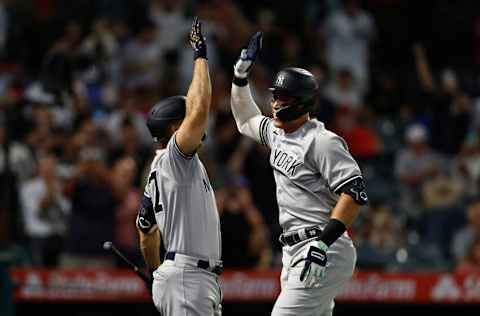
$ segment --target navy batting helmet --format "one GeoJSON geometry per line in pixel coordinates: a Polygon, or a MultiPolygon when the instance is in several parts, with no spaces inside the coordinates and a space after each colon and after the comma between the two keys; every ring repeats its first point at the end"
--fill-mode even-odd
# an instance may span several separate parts
{"type": "Polygon", "coordinates": [[[274,98],[283,96],[292,98],[294,101],[287,103],[279,110],[276,113],[277,118],[283,121],[290,121],[298,118],[312,109],[319,89],[318,84],[313,74],[306,70],[301,68],[290,67],[283,69],[277,73],[272,86],[269,90],[272,91],[274,98]]]}
{"type": "Polygon", "coordinates": [[[186,111],[186,96],[172,96],[161,101],[154,105],[150,111],[148,115],[147,122],[147,126],[155,142],[159,141],[159,140],[167,135],[170,124],[180,120],[184,119],[186,111]]]}

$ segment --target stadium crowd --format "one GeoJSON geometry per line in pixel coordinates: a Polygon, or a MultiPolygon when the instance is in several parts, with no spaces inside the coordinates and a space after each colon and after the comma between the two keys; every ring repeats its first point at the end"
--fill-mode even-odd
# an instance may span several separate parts
{"type": "Polygon", "coordinates": [[[102,243],[109,239],[135,260],[141,260],[134,222],[154,147],[144,121],[148,109],[162,97],[186,93],[192,73],[192,55],[186,39],[194,14],[204,21],[213,89],[213,100],[208,137],[200,153],[212,178],[223,230],[223,256],[226,267],[263,269],[280,265],[279,227],[273,176],[267,161],[268,150],[238,134],[230,110],[230,81],[235,57],[256,30],[264,32],[264,46],[250,81],[255,99],[266,115],[271,112],[268,88],[275,72],[284,66],[300,66],[312,70],[321,84],[321,93],[314,116],[345,139],[364,173],[370,200],[350,232],[358,248],[358,268],[392,271],[480,271],[480,76],[480,16],[475,16],[479,3],[471,0],[455,7],[447,0],[416,4],[414,10],[404,1],[309,0],[297,1],[293,10],[290,1],[176,0],[83,0],[71,1],[49,0],[0,1],[0,253],[16,265],[55,267],[109,267],[121,264],[103,252],[102,243]]]}

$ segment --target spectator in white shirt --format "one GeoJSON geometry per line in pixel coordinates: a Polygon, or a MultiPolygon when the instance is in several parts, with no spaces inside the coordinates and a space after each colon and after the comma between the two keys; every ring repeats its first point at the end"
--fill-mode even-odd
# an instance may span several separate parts
{"type": "Polygon", "coordinates": [[[5,172],[8,164],[9,169],[12,171],[20,182],[29,179],[33,174],[35,166],[35,162],[32,153],[27,146],[22,143],[15,141],[10,141],[6,147],[6,143],[8,142],[6,127],[7,128],[5,120],[0,111],[0,173],[5,172]],[[8,162],[7,159],[7,147],[8,149],[8,162]]]}
{"type": "Polygon", "coordinates": [[[326,44],[326,55],[327,63],[334,73],[339,69],[348,68],[352,70],[355,80],[358,81],[365,90],[367,88],[369,75],[368,71],[369,61],[369,46],[371,41],[375,36],[376,31],[374,22],[370,14],[360,8],[357,0],[344,0],[342,9],[334,12],[328,16],[323,28],[326,44]]]}
{"type": "Polygon", "coordinates": [[[401,185],[401,196],[400,200],[402,205],[403,210],[407,212],[409,216],[415,218],[421,215],[423,209],[422,194],[422,187],[426,181],[434,177],[441,169],[441,158],[438,153],[431,149],[428,143],[429,139],[427,130],[422,124],[415,124],[407,128],[405,133],[405,137],[407,145],[399,151],[398,151],[395,164],[395,173],[401,185]]]}
{"type": "Polygon", "coordinates": [[[46,156],[39,159],[38,175],[34,178],[24,183],[21,187],[21,197],[26,234],[28,237],[32,254],[33,264],[40,266],[57,266],[59,255],[63,248],[63,237],[66,231],[66,217],[70,210],[70,203],[63,194],[60,181],[57,176],[57,161],[55,157],[51,156],[46,156]]]}

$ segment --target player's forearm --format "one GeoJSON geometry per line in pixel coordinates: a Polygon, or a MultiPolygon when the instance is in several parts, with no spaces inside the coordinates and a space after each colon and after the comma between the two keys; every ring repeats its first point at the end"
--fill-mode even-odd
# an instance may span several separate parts
{"type": "Polygon", "coordinates": [[[336,241],[352,224],[357,216],[360,207],[351,196],[345,193],[341,193],[341,195],[336,205],[333,210],[329,221],[322,232],[318,239],[325,243],[328,247],[336,241]]]}
{"type": "Polygon", "coordinates": [[[160,235],[158,229],[156,231],[150,234],[146,234],[140,231],[139,232],[139,237],[140,249],[143,256],[146,264],[149,270],[153,270],[157,268],[161,264],[160,259],[160,235]]]}
{"type": "Polygon", "coordinates": [[[210,107],[212,90],[211,85],[207,60],[203,58],[197,58],[194,63],[194,71],[192,80],[187,94],[186,109],[186,118],[200,128],[206,129],[209,111],[210,107]]]}
{"type": "Polygon", "coordinates": [[[208,117],[211,99],[211,86],[208,68],[207,60],[203,58],[197,58],[194,63],[194,72],[192,81],[187,95],[186,106],[186,116],[177,132],[176,139],[177,144],[182,153],[189,155],[195,152],[200,145],[208,123],[208,117]]]}
{"type": "Polygon", "coordinates": [[[354,200],[349,194],[342,193],[336,205],[331,214],[331,218],[336,219],[340,221],[344,224],[347,229],[352,225],[358,214],[360,206],[354,200]]]}
{"type": "Polygon", "coordinates": [[[250,137],[255,138],[256,132],[258,130],[258,126],[254,126],[260,123],[262,117],[261,112],[252,97],[249,85],[243,86],[239,86],[233,83],[231,93],[231,108],[238,130],[243,134],[250,137]]]}

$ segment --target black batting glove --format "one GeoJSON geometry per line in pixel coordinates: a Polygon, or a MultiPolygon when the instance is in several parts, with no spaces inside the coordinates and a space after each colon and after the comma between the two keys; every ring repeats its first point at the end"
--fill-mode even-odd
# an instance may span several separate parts
{"type": "Polygon", "coordinates": [[[207,59],[207,49],[206,40],[202,33],[201,28],[201,23],[198,19],[198,17],[195,17],[193,22],[192,24],[191,31],[189,37],[189,41],[194,51],[194,61],[198,58],[202,58],[207,59]]]}
{"type": "Polygon", "coordinates": [[[234,74],[235,78],[242,79],[246,79],[248,76],[255,60],[262,46],[262,40],[263,36],[262,32],[256,32],[250,40],[247,48],[242,50],[241,53],[234,66],[234,74]]]}

